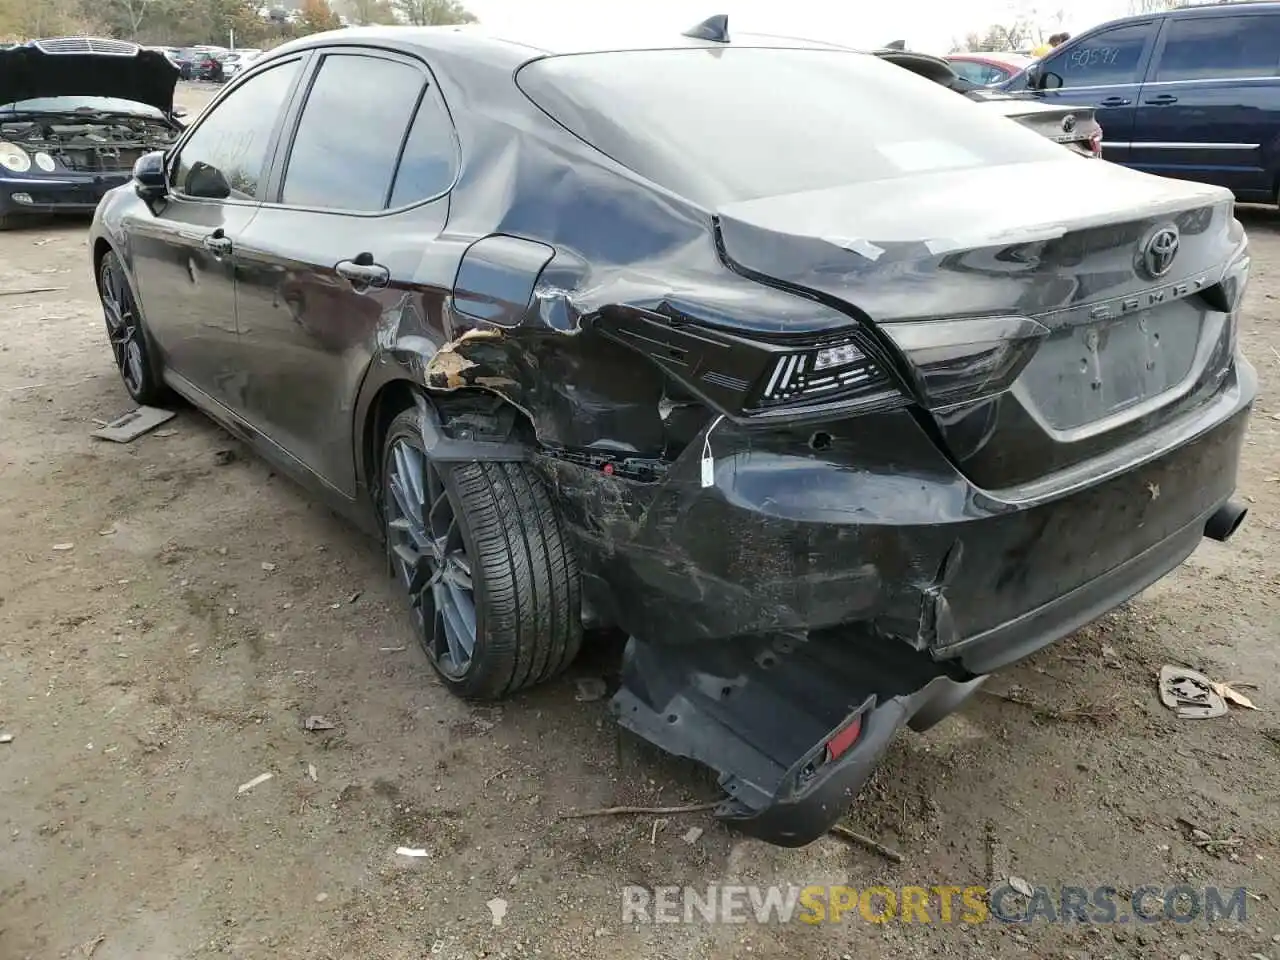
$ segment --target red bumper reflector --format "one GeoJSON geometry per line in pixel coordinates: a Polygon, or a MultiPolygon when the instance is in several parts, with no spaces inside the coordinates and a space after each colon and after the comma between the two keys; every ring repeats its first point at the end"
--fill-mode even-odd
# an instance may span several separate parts
{"type": "Polygon", "coordinates": [[[829,762],[837,759],[851,748],[858,739],[861,729],[861,715],[859,715],[834,734],[826,743],[826,760],[829,762]]]}

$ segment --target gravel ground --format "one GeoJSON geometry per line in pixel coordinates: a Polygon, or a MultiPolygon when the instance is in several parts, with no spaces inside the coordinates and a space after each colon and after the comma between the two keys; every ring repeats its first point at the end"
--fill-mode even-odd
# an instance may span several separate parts
{"type": "MultiPolygon", "coordinates": [[[[926,735],[902,734],[850,813],[850,823],[903,854],[901,865],[832,837],[793,852],[742,839],[702,815],[559,820],[565,810],[621,803],[672,804],[710,795],[708,775],[616,732],[603,703],[575,701],[575,679],[610,671],[617,649],[605,643],[588,651],[567,678],[500,706],[473,708],[448,697],[415,647],[377,549],[192,410],[127,447],[90,440],[93,425],[131,409],[113,368],[87,265],[83,222],[0,233],[0,539],[0,728],[14,737],[0,748],[0,958],[341,957],[833,957],[848,956],[1280,958],[1277,798],[1280,746],[1277,637],[1280,529],[1280,401],[1280,213],[1242,208],[1254,245],[1254,272],[1241,339],[1263,378],[1239,486],[1252,515],[1229,547],[1207,543],[1174,574],[1120,610],[991,682],[990,691],[926,735]],[[853,914],[840,924],[623,924],[623,885],[739,883],[966,886],[1014,875],[1035,886],[1247,886],[1247,920],[1139,925],[871,924],[853,914]],[[1260,708],[1204,722],[1177,721],[1158,704],[1153,680],[1160,664],[1177,660],[1246,687],[1260,708]],[[1197,847],[1179,818],[1236,843],[1197,847]],[[307,733],[303,720],[318,713],[337,728],[307,733]],[[399,845],[425,849],[422,859],[396,855],[399,845]],[[273,777],[240,794],[237,787],[267,772],[273,777]],[[501,925],[489,904],[506,901],[501,925]]],[[[199,108],[208,88],[184,87],[183,101],[199,108]]]]}

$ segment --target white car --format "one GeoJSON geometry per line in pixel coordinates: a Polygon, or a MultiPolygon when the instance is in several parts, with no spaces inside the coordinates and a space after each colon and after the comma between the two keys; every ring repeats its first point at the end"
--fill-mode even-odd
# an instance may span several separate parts
{"type": "Polygon", "coordinates": [[[223,59],[224,78],[229,79],[246,68],[251,63],[262,55],[263,50],[252,48],[247,48],[230,52],[223,59]]]}

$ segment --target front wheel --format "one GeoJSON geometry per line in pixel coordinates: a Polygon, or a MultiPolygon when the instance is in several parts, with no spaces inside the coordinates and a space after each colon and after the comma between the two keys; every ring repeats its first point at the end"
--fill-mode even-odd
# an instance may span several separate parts
{"type": "Polygon", "coordinates": [[[168,391],[156,371],[135,298],[122,264],[114,252],[107,252],[102,259],[99,270],[99,290],[111,349],[123,383],[130,396],[140,405],[155,405],[167,399],[168,391]]]}
{"type": "Polygon", "coordinates": [[[507,462],[436,464],[426,456],[416,410],[407,410],[393,420],[383,448],[382,505],[391,567],[408,595],[414,630],[430,662],[451,692],[468,699],[497,700],[557,675],[571,663],[582,644],[580,585],[576,561],[546,491],[527,465],[507,462]]]}

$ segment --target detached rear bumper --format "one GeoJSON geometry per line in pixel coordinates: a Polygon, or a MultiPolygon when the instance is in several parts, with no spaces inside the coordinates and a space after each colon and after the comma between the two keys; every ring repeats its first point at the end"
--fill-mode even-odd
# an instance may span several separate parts
{"type": "Polygon", "coordinates": [[[702,644],[667,646],[630,639],[626,653],[622,685],[612,704],[620,724],[671,753],[696,759],[717,771],[728,797],[715,814],[751,835],[781,846],[802,846],[822,836],[844,814],[902,726],[923,731],[959,707],[985,682],[987,674],[1055,641],[1146,587],[1181,563],[1202,539],[1208,514],[1132,560],[1069,595],[935,657],[863,627],[834,628],[809,636],[775,635],[702,644]],[[858,732],[851,745],[833,757],[826,746],[856,724],[858,732]]]}
{"type": "Polygon", "coordinates": [[[1142,440],[1128,461],[1054,493],[1011,503],[976,488],[954,469],[910,415],[902,411],[831,424],[823,437],[801,438],[785,433],[737,433],[722,424],[711,439],[716,484],[703,489],[699,480],[700,438],[659,484],[632,483],[559,461],[541,462],[579,548],[590,606],[631,633],[623,686],[613,701],[621,723],[666,750],[702,761],[718,771],[729,797],[719,815],[774,843],[799,846],[816,838],[840,816],[904,723],[921,729],[956,707],[987,675],[1059,639],[1127,599],[1177,566],[1199,544],[1206,521],[1231,497],[1256,382],[1252,367],[1240,360],[1216,397],[1142,440]],[[832,757],[826,743],[856,718],[861,730],[853,744],[832,757]]]}
{"type": "Polygon", "coordinates": [[[612,704],[620,723],[669,752],[700,761],[721,773],[720,783],[728,796],[716,814],[754,836],[782,846],[802,846],[822,835],[842,815],[900,728],[910,722],[921,728],[950,712],[979,687],[985,678],[968,676],[951,665],[936,663],[897,642],[877,637],[865,629],[827,632],[807,638],[780,635],[672,648],[629,640],[624,662],[623,683],[612,704]]]}

